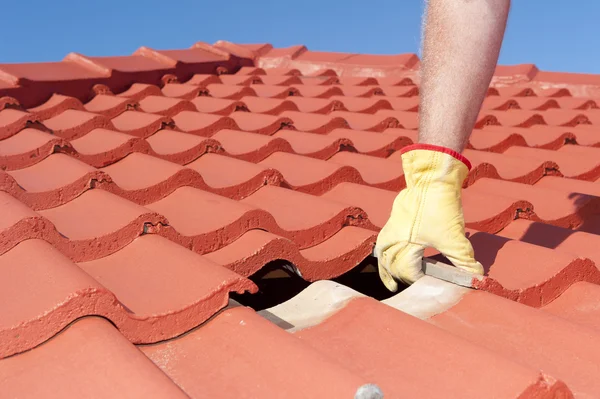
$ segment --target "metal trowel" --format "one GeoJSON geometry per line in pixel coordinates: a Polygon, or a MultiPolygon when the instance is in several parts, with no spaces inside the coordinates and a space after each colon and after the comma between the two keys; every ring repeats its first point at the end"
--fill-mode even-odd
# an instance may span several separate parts
{"type": "MultiPolygon", "coordinates": [[[[454,266],[428,258],[423,258],[422,267],[424,274],[441,280],[469,288],[476,288],[475,283],[483,280],[484,276],[476,274],[470,273],[454,266]]],[[[372,256],[376,258],[375,250],[373,249],[372,256]]]]}

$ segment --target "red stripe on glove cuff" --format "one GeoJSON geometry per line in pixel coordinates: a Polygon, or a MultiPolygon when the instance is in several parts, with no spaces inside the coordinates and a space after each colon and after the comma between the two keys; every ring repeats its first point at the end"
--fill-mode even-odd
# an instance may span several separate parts
{"type": "Polygon", "coordinates": [[[439,146],[428,144],[418,143],[403,147],[400,151],[400,153],[403,154],[409,151],[414,150],[427,150],[441,152],[449,155],[464,163],[467,167],[470,172],[472,166],[469,160],[463,155],[453,150],[446,147],[439,146]]]}

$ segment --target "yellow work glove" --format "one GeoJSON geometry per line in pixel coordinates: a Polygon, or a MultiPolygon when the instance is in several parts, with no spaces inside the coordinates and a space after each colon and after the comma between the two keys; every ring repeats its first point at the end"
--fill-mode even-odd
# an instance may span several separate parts
{"type": "Polygon", "coordinates": [[[402,158],[406,187],[395,198],[390,217],[378,235],[375,249],[380,277],[389,290],[395,292],[398,288],[397,280],[410,284],[423,276],[422,267],[422,258],[426,247],[432,247],[444,255],[456,266],[472,273],[483,274],[483,266],[474,259],[474,252],[471,244],[465,235],[464,219],[461,200],[462,185],[471,167],[470,163],[464,156],[447,148],[423,144],[414,144],[403,149],[402,158]]]}

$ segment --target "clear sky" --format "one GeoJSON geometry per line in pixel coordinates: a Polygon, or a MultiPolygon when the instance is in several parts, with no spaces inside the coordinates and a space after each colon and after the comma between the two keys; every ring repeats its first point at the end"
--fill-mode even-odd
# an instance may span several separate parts
{"type": "MultiPolygon", "coordinates": [[[[312,50],[384,54],[418,52],[423,0],[231,0],[227,1],[185,0],[175,1],[137,0],[3,0],[0,47],[0,62],[57,61],[72,51],[92,56],[113,55],[128,55],[142,45],[157,49],[187,48],[197,41],[212,43],[221,39],[241,43],[270,43],[277,47],[303,44],[312,50]]],[[[600,0],[514,0],[499,64],[535,63],[541,69],[554,71],[600,73],[600,0]]]]}

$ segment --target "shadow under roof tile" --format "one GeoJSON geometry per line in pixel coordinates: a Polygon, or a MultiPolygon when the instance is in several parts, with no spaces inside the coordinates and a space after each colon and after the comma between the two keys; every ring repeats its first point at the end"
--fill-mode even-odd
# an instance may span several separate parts
{"type": "MultiPolygon", "coordinates": [[[[465,190],[492,197],[511,199],[516,202],[525,201],[533,206],[532,214],[527,216],[533,220],[541,221],[562,227],[575,228],[583,223],[588,216],[598,214],[600,203],[598,197],[582,194],[573,194],[566,185],[561,187],[545,188],[541,182],[554,177],[550,176],[542,179],[535,185],[530,185],[501,180],[482,178],[465,190]]],[[[566,184],[570,179],[561,178],[566,184]]],[[[571,180],[575,182],[586,183],[582,181],[571,180]]],[[[482,203],[477,206],[482,207],[482,203]]]]}
{"type": "Polygon", "coordinates": [[[300,76],[298,83],[309,86],[326,86],[339,83],[339,77],[335,76],[300,76]]]}
{"type": "MultiPolygon", "coordinates": [[[[288,141],[281,137],[269,136],[261,134],[227,129],[223,129],[216,133],[212,138],[218,141],[228,155],[236,158],[255,163],[259,162],[275,152],[293,152],[292,147],[288,141]]],[[[279,132],[295,132],[292,130],[284,129],[279,132]]]]}
{"type": "Polygon", "coordinates": [[[289,186],[291,189],[315,195],[319,195],[329,190],[333,187],[342,182],[364,183],[358,170],[353,167],[338,164],[296,154],[281,152],[277,152],[272,154],[260,162],[260,165],[278,170],[283,176],[285,180],[285,185],[289,186]]]}
{"type": "Polygon", "coordinates": [[[278,115],[282,112],[287,110],[298,111],[298,108],[296,104],[286,99],[267,98],[261,97],[247,96],[240,99],[246,106],[249,111],[253,113],[260,113],[272,115],[278,115]]]}
{"type": "Polygon", "coordinates": [[[160,234],[198,253],[203,254],[215,251],[230,244],[251,229],[261,229],[279,234],[284,233],[275,221],[272,215],[265,211],[250,205],[208,192],[190,187],[181,187],[161,200],[147,205],[146,207],[166,217],[169,221],[169,226],[161,229],[160,234]]]}
{"type": "Polygon", "coordinates": [[[583,258],[590,258],[597,266],[600,265],[600,235],[581,231],[575,231],[539,222],[521,219],[513,222],[502,230],[496,234],[500,236],[525,242],[550,249],[556,252],[567,252],[583,258]]]}
{"type": "Polygon", "coordinates": [[[369,97],[379,95],[383,95],[384,93],[382,89],[378,87],[368,86],[354,86],[342,85],[338,85],[334,87],[339,87],[342,93],[342,95],[350,97],[369,97]]]}
{"type": "MultiPolygon", "coordinates": [[[[319,159],[328,159],[336,153],[344,149],[353,147],[353,143],[346,138],[337,136],[330,134],[321,134],[304,132],[288,129],[283,129],[274,134],[273,137],[285,140],[291,147],[289,152],[293,152],[297,154],[319,159]]],[[[286,152],[283,150],[277,150],[281,152],[286,152]]]]}
{"type": "Polygon", "coordinates": [[[279,227],[287,232],[286,236],[302,249],[307,248],[320,243],[332,236],[345,226],[358,226],[369,227],[370,224],[364,211],[359,208],[341,203],[280,187],[266,186],[241,201],[266,211],[274,217],[279,227]]]}
{"type": "Polygon", "coordinates": [[[128,89],[116,95],[118,97],[122,97],[127,98],[131,101],[136,102],[150,95],[161,96],[161,91],[159,87],[154,85],[139,83],[133,83],[128,89]]]}
{"type": "Polygon", "coordinates": [[[6,382],[3,386],[3,393],[9,396],[58,398],[84,396],[110,397],[127,396],[131,397],[183,399],[187,397],[168,376],[163,373],[107,321],[101,318],[94,317],[79,320],[68,327],[55,338],[32,350],[0,361],[0,378],[6,382]]]}
{"type": "Polygon", "coordinates": [[[568,130],[575,136],[577,144],[584,146],[600,147],[600,140],[597,133],[598,129],[593,126],[595,125],[579,125],[574,128],[568,130]]]}
{"type": "Polygon", "coordinates": [[[356,267],[367,257],[371,254],[376,238],[376,232],[363,228],[351,226],[346,226],[321,243],[299,251],[299,246],[290,240],[266,231],[255,229],[249,231],[231,244],[214,252],[204,255],[209,259],[230,269],[244,276],[251,276],[257,272],[264,266],[276,260],[283,260],[294,266],[303,279],[307,281],[335,278],[356,267]]]}
{"type": "Polygon", "coordinates": [[[406,140],[410,140],[412,144],[418,141],[418,132],[415,130],[399,128],[389,128],[391,129],[386,129],[383,133],[386,135],[388,135],[406,140]]]}
{"type": "Polygon", "coordinates": [[[189,80],[184,83],[185,85],[206,86],[210,84],[222,84],[222,80],[221,80],[220,76],[212,74],[194,74],[189,80]]]}
{"type": "Polygon", "coordinates": [[[336,154],[329,159],[328,162],[341,165],[349,166],[357,170],[365,183],[372,186],[389,190],[398,191],[406,187],[402,166],[401,162],[394,162],[387,159],[345,151],[336,154]]]}
{"type": "Polygon", "coordinates": [[[179,99],[161,96],[150,95],[139,101],[139,107],[142,112],[157,114],[172,117],[183,111],[196,111],[196,107],[190,102],[186,100],[179,99]]]}
{"type": "Polygon", "coordinates": [[[296,110],[305,113],[328,114],[333,111],[345,108],[340,100],[335,100],[332,98],[317,98],[309,97],[291,96],[286,98],[286,100],[295,104],[297,108],[296,110]]]}
{"type": "Polygon", "coordinates": [[[192,100],[200,96],[205,96],[209,93],[204,87],[185,84],[171,83],[166,83],[161,89],[161,93],[165,96],[171,98],[177,98],[185,100],[192,100]]]}
{"type": "Polygon", "coordinates": [[[207,137],[211,137],[216,132],[222,129],[239,129],[236,121],[232,117],[204,113],[193,111],[181,111],[172,118],[177,128],[186,133],[207,137]]]}
{"type": "Polygon", "coordinates": [[[55,136],[47,132],[35,129],[25,128],[16,134],[6,139],[0,141],[0,168],[7,171],[29,167],[41,161],[56,151],[69,151],[70,143],[64,139],[55,136]]]}
{"type": "Polygon", "coordinates": [[[552,98],[544,97],[519,97],[515,99],[521,108],[525,110],[536,111],[544,111],[552,109],[559,109],[564,108],[560,106],[557,100],[552,98]]]}
{"type": "Polygon", "coordinates": [[[373,77],[351,76],[340,76],[338,79],[340,85],[359,86],[373,86],[378,84],[378,80],[373,77]]]}
{"type": "MultiPolygon", "coordinates": [[[[545,111],[551,109],[556,109],[561,108],[556,100],[551,98],[541,97],[512,97],[508,98],[504,97],[490,97],[489,100],[496,99],[496,101],[508,100],[511,104],[510,108],[517,109],[522,109],[528,111],[545,111]],[[511,106],[514,104],[516,106],[511,106]]],[[[503,108],[503,110],[507,110],[508,106],[507,108],[503,108]]]]}
{"type": "Polygon", "coordinates": [[[67,110],[67,109],[84,110],[84,105],[77,99],[73,97],[57,94],[53,94],[50,98],[42,104],[32,108],[27,109],[27,111],[35,115],[40,120],[45,120],[53,117],[67,110]]]}
{"type": "Polygon", "coordinates": [[[302,74],[299,70],[295,68],[278,67],[274,67],[272,68],[265,68],[264,70],[267,76],[302,76],[302,74]]]}
{"type": "Polygon", "coordinates": [[[206,86],[209,96],[219,98],[235,100],[239,100],[245,96],[255,96],[259,94],[252,87],[243,86],[229,85],[212,83],[206,86]]]}
{"type": "Polygon", "coordinates": [[[21,242],[30,239],[38,238],[50,242],[54,243],[60,240],[60,236],[51,222],[38,213],[35,212],[20,201],[7,193],[0,191],[0,209],[4,217],[0,219],[0,255],[10,250],[21,242]]]}
{"type": "Polygon", "coordinates": [[[478,288],[529,306],[539,307],[551,302],[562,294],[572,283],[584,280],[600,284],[600,271],[592,260],[567,251],[559,251],[516,240],[511,240],[501,236],[478,232],[469,236],[474,249],[476,258],[484,266],[486,278],[482,281],[477,283],[478,288]]]}
{"type": "Polygon", "coordinates": [[[372,156],[385,158],[404,147],[413,143],[411,139],[407,137],[399,136],[392,134],[385,134],[387,130],[382,133],[363,131],[359,131],[351,129],[335,129],[326,135],[326,136],[349,140],[354,148],[360,153],[372,156]]]}
{"type": "Polygon", "coordinates": [[[109,255],[121,249],[130,243],[137,237],[146,233],[151,233],[162,225],[168,224],[164,217],[123,198],[100,189],[93,189],[85,192],[73,200],[57,207],[38,211],[38,214],[50,221],[60,233],[60,238],[47,240],[75,262],[81,262],[91,260],[109,255]]]}
{"type": "Polygon", "coordinates": [[[356,113],[347,111],[333,111],[330,115],[334,117],[340,117],[346,120],[350,128],[354,130],[359,130],[381,132],[389,128],[397,128],[401,127],[399,121],[395,118],[391,116],[381,115],[376,115],[356,113]]]}
{"type": "Polygon", "coordinates": [[[383,86],[388,86],[397,87],[395,86],[404,87],[416,87],[414,82],[411,78],[403,76],[386,76],[384,77],[378,77],[377,79],[378,85],[383,86]]]}
{"type": "MultiPolygon", "coordinates": [[[[511,109],[520,109],[522,108],[516,98],[510,97],[492,96],[488,96],[483,101],[481,109],[484,110],[501,111],[505,111],[511,109]]],[[[532,97],[535,99],[540,100],[538,97],[532,97]]]]}
{"type": "Polygon", "coordinates": [[[594,115],[600,115],[596,110],[584,110],[586,111],[579,110],[557,109],[549,109],[543,113],[543,116],[548,125],[553,126],[567,126],[574,127],[583,124],[598,124],[599,120],[595,120],[594,115]]]}
{"type": "Polygon", "coordinates": [[[253,84],[262,84],[263,82],[262,77],[255,75],[233,75],[223,74],[219,76],[222,84],[230,85],[249,86],[253,84]]]}
{"type": "Polygon", "coordinates": [[[156,60],[142,55],[133,53],[132,55],[120,56],[94,57],[84,57],[94,64],[107,68],[116,70],[122,72],[137,73],[153,71],[161,71],[170,69],[170,66],[156,60]]]}
{"type": "Polygon", "coordinates": [[[600,148],[586,148],[586,152],[580,151],[575,153],[566,148],[571,146],[565,146],[555,151],[522,147],[513,147],[506,150],[504,154],[516,157],[540,161],[551,161],[557,165],[561,174],[569,178],[585,180],[597,180],[600,176],[600,148]]]}
{"type": "Polygon", "coordinates": [[[102,115],[108,118],[113,118],[130,109],[134,108],[136,103],[127,99],[110,95],[102,94],[98,94],[91,100],[84,105],[86,111],[102,115]]]}
{"type": "MultiPolygon", "coordinates": [[[[143,138],[145,138],[153,134],[164,127],[173,125],[173,120],[165,116],[135,111],[126,111],[111,120],[113,128],[124,133],[143,138]]],[[[112,127],[108,127],[109,130],[112,127]]]]}
{"type": "Polygon", "coordinates": [[[561,109],[579,110],[588,109],[595,109],[599,108],[598,100],[586,98],[563,97],[553,99],[558,104],[561,109]]]}
{"type": "Polygon", "coordinates": [[[381,108],[384,109],[392,109],[398,111],[417,112],[419,108],[419,104],[420,100],[418,96],[408,97],[399,97],[381,96],[373,97],[373,99],[377,99],[379,97],[390,105],[391,108],[381,108]]]}
{"type": "Polygon", "coordinates": [[[501,87],[502,86],[493,88],[498,92],[498,96],[507,97],[518,97],[537,96],[536,92],[532,88],[528,87],[516,86],[509,86],[501,87]]]}
{"type": "Polygon", "coordinates": [[[491,125],[486,126],[481,129],[475,129],[469,140],[471,146],[475,149],[484,151],[499,152],[503,152],[508,148],[515,146],[522,146],[549,149],[558,149],[567,143],[572,142],[576,139],[576,135],[572,133],[573,129],[538,125],[527,128],[497,126],[491,125]]]}
{"type": "Polygon", "coordinates": [[[259,97],[272,98],[285,99],[290,96],[295,96],[299,95],[299,90],[294,86],[285,86],[269,85],[264,84],[260,85],[254,85],[250,87],[254,92],[254,94],[250,93],[243,95],[248,96],[254,95],[259,97]]]}
{"type": "Polygon", "coordinates": [[[370,222],[378,229],[382,228],[390,216],[393,201],[398,192],[367,186],[362,184],[342,182],[320,197],[333,201],[354,206],[365,211],[370,222]]]}
{"type": "Polygon", "coordinates": [[[387,97],[411,97],[419,95],[419,90],[418,86],[388,86],[380,85],[380,89],[383,95],[387,97]]]}
{"type": "Polygon", "coordinates": [[[394,127],[408,129],[418,129],[418,124],[419,118],[417,112],[413,112],[390,110],[383,109],[376,112],[376,115],[395,118],[399,123],[400,126],[389,126],[390,128],[394,127]]]}
{"type": "Polygon", "coordinates": [[[266,85],[285,86],[300,84],[303,84],[303,80],[300,77],[292,75],[265,75],[260,77],[262,83],[266,85]]]}
{"type": "Polygon", "coordinates": [[[151,151],[147,142],[141,138],[112,130],[102,129],[94,129],[84,136],[80,138],[73,140],[70,143],[76,152],[68,154],[92,166],[99,168],[109,165],[120,160],[133,152],[149,153],[151,151]]]}
{"type": "Polygon", "coordinates": [[[286,128],[293,126],[293,120],[285,114],[292,111],[286,111],[279,115],[270,115],[250,112],[236,111],[229,115],[235,122],[239,128],[241,130],[260,134],[271,135],[280,130],[286,128]]]}
{"type": "MultiPolygon", "coordinates": [[[[301,85],[288,86],[288,87],[298,93],[299,96],[313,98],[321,98],[326,99],[334,96],[349,95],[343,92],[340,86],[323,86],[301,85]]],[[[366,89],[359,89],[359,91],[364,92],[366,89]]]]}
{"type": "Polygon", "coordinates": [[[215,51],[216,49],[212,51],[208,51],[205,49],[198,47],[193,47],[185,49],[165,50],[154,50],[146,47],[143,47],[135,51],[135,54],[140,54],[151,58],[155,58],[154,53],[178,62],[186,64],[195,64],[200,68],[204,65],[206,65],[207,72],[213,69],[214,62],[223,61],[226,59],[226,54],[215,51]]]}
{"type": "Polygon", "coordinates": [[[39,119],[34,115],[30,113],[10,108],[7,108],[0,111],[0,140],[3,140],[14,135],[23,129],[30,127],[37,127],[32,125],[36,125],[43,128],[39,130],[44,130],[43,126],[39,123],[39,119]]]}
{"type": "Polygon", "coordinates": [[[486,118],[495,118],[499,125],[507,127],[521,127],[528,128],[534,125],[550,125],[546,119],[547,113],[550,111],[543,112],[520,110],[501,111],[481,110],[477,120],[476,128],[480,128],[491,123],[486,123],[486,118]]]}
{"type": "Polygon", "coordinates": [[[94,129],[101,128],[110,129],[114,129],[114,126],[111,120],[101,115],[79,110],[69,109],[60,114],[45,121],[44,125],[52,130],[54,134],[60,137],[71,140],[81,137],[94,129]]]}
{"type": "Polygon", "coordinates": [[[55,82],[104,78],[108,76],[107,71],[102,71],[92,68],[86,68],[81,64],[68,59],[63,61],[55,62],[19,63],[0,64],[0,74],[5,75],[5,79],[10,79],[16,85],[23,85],[28,83],[55,82]]]}
{"type": "Polygon", "coordinates": [[[304,249],[300,251],[301,256],[308,261],[307,263],[299,262],[298,266],[303,278],[307,281],[315,281],[340,276],[359,265],[371,252],[375,244],[377,233],[371,229],[352,226],[346,226],[325,241],[317,245],[304,249]]]}
{"type": "Polygon", "coordinates": [[[145,140],[149,146],[154,155],[164,160],[182,165],[193,161],[208,152],[214,152],[218,153],[222,152],[221,143],[214,139],[170,130],[161,130],[149,137],[145,140]]]}
{"type": "Polygon", "coordinates": [[[253,75],[266,76],[267,74],[265,69],[259,67],[251,66],[242,66],[236,73],[236,75],[253,75]]]}
{"type": "Polygon", "coordinates": [[[207,153],[193,162],[185,166],[200,173],[208,186],[207,190],[226,197],[239,200],[246,197],[265,185],[279,185],[283,182],[283,177],[279,171],[267,167],[231,157],[217,154],[207,153]]]}
{"type": "MultiPolygon", "coordinates": [[[[474,129],[468,141],[466,148],[482,151],[502,153],[508,148],[515,146],[528,146],[528,143],[522,135],[512,131],[518,128],[510,128],[495,126],[488,126],[483,129],[474,129]],[[487,130],[488,127],[501,128],[501,130],[494,131],[490,130],[487,130]]],[[[542,144],[547,142],[552,139],[537,134],[535,138],[542,139],[542,144]]],[[[555,141],[557,147],[563,144],[562,137],[560,135],[556,143],[555,141]]]]}
{"type": "Polygon", "coordinates": [[[341,117],[337,117],[330,115],[325,115],[306,113],[295,111],[284,111],[280,116],[292,119],[295,129],[302,131],[316,133],[321,133],[325,134],[336,128],[345,128],[349,127],[345,119],[341,117]]]}
{"type": "Polygon", "coordinates": [[[208,113],[226,116],[238,110],[247,110],[246,105],[241,101],[225,99],[216,98],[205,96],[200,96],[191,100],[195,107],[197,111],[204,113],[208,113]]]}
{"type": "MultiPolygon", "coordinates": [[[[466,227],[480,231],[490,233],[496,233],[516,219],[520,217],[526,218],[531,217],[533,205],[527,200],[517,196],[513,197],[504,196],[503,194],[510,191],[506,191],[501,194],[489,193],[476,190],[471,190],[478,182],[491,179],[483,178],[468,188],[463,190],[462,199],[463,209],[466,227]]],[[[504,182],[500,180],[494,180],[492,181],[504,182]]]]}
{"type": "Polygon", "coordinates": [[[463,153],[469,160],[472,164],[472,168],[465,183],[467,186],[473,184],[478,178],[485,177],[512,181],[527,184],[532,184],[539,180],[544,176],[551,174],[560,175],[559,165],[552,161],[552,158],[548,159],[529,157],[518,152],[511,152],[510,150],[516,148],[521,148],[536,151],[541,151],[522,147],[511,147],[501,155],[497,153],[465,149],[463,153]]]}
{"type": "Polygon", "coordinates": [[[553,87],[535,87],[535,93],[540,96],[555,98],[565,98],[572,97],[572,93],[567,88],[553,87]]]}
{"type": "Polygon", "coordinates": [[[149,155],[138,153],[132,153],[121,160],[102,169],[103,172],[110,176],[112,183],[101,185],[102,188],[138,204],[143,205],[156,201],[171,193],[179,187],[188,186],[206,189],[207,185],[198,171],[149,155]]]}
{"type": "Polygon", "coordinates": [[[52,208],[70,201],[93,187],[97,184],[110,183],[111,179],[107,174],[93,167],[70,156],[58,153],[51,155],[38,163],[23,169],[4,172],[0,172],[0,187],[21,201],[34,210],[52,208]]]}
{"type": "Polygon", "coordinates": [[[21,106],[18,100],[12,97],[3,95],[5,96],[0,95],[0,110],[3,110],[9,108],[14,108],[18,109],[22,107],[21,106]]]}

